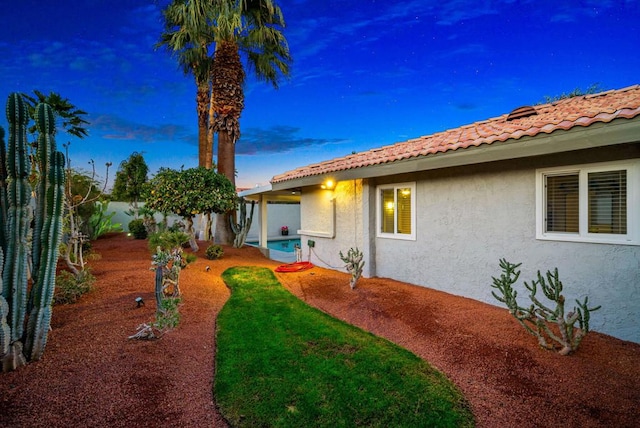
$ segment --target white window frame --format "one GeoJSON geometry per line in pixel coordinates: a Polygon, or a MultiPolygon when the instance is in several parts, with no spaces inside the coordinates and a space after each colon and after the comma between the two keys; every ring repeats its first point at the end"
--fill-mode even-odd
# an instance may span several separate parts
{"type": "Polygon", "coordinates": [[[544,240],[629,245],[640,245],[640,158],[632,160],[620,161],[592,164],[574,165],[570,166],[540,169],[536,170],[536,239],[544,240]],[[627,176],[627,234],[588,233],[588,174],[615,170],[626,170],[627,176]],[[547,176],[560,175],[579,174],[579,228],[577,233],[565,232],[545,232],[546,202],[545,180],[547,176]]]}
{"type": "MultiPolygon", "coordinates": [[[[376,236],[379,238],[385,238],[403,240],[416,240],[416,228],[417,224],[416,219],[416,182],[407,182],[405,183],[395,183],[376,186],[376,236]],[[411,192],[411,211],[410,215],[411,221],[411,234],[393,233],[383,233],[381,230],[381,224],[382,220],[381,215],[381,206],[382,202],[381,197],[381,191],[393,189],[394,195],[394,201],[397,196],[397,191],[402,188],[410,188],[411,192]]],[[[397,226],[397,217],[398,213],[396,209],[394,212],[394,231],[397,226]]]]}

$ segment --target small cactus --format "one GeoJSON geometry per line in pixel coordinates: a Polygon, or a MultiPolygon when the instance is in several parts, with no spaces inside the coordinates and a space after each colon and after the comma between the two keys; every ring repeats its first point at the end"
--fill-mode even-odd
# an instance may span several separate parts
{"type": "Polygon", "coordinates": [[[590,313],[599,309],[602,306],[588,307],[588,296],[582,302],[575,300],[578,306],[565,315],[565,298],[562,294],[563,285],[559,278],[558,270],[556,267],[553,272],[547,270],[546,279],[538,270],[536,279],[530,283],[524,282],[525,287],[530,291],[529,297],[532,303],[528,308],[519,306],[516,299],[518,292],[512,288],[519,278],[520,273],[518,269],[521,264],[513,264],[501,258],[500,266],[503,271],[502,275],[498,278],[493,277],[492,287],[498,290],[499,294],[492,290],[493,297],[506,305],[509,311],[524,328],[529,333],[537,338],[540,346],[548,350],[556,348],[555,342],[560,348],[558,352],[562,355],[567,355],[577,350],[578,346],[589,331],[590,313]],[[539,285],[544,295],[551,301],[557,303],[554,310],[539,300],[536,295],[539,285]],[[555,323],[557,327],[557,333],[549,325],[555,323]],[[574,327],[578,321],[579,329],[574,327]]]}
{"type": "Polygon", "coordinates": [[[357,248],[350,248],[348,251],[346,256],[340,251],[339,255],[342,261],[346,263],[345,269],[351,274],[350,285],[351,289],[354,289],[358,280],[361,276],[365,262],[363,260],[363,253],[357,248]]]}

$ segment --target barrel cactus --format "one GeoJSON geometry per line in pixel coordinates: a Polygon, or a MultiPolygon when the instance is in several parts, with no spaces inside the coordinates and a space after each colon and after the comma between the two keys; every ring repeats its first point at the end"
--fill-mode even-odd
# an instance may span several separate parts
{"type": "Polygon", "coordinates": [[[0,358],[4,371],[13,370],[29,361],[39,360],[44,352],[49,329],[59,243],[62,235],[62,220],[65,176],[63,153],[56,151],[54,138],[55,130],[54,115],[49,105],[39,104],[36,109],[36,124],[39,135],[37,151],[37,183],[35,189],[35,203],[32,199],[32,189],[29,179],[32,172],[26,133],[29,119],[26,105],[20,94],[14,93],[9,96],[7,103],[7,117],[9,124],[8,148],[4,151],[4,140],[0,138],[1,185],[0,198],[6,198],[0,213],[4,228],[0,237],[3,263],[0,308],[0,358]]]}

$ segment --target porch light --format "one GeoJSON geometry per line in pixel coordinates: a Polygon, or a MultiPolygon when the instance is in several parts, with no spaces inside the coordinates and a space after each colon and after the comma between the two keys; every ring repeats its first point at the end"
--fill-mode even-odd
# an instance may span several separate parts
{"type": "Polygon", "coordinates": [[[329,179],[325,181],[321,186],[322,189],[327,189],[331,190],[335,186],[335,182],[333,180],[329,179]]]}

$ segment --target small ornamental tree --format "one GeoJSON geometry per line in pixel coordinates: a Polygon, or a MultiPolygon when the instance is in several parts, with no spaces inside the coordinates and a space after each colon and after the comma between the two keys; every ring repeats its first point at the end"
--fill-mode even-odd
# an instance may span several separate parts
{"type": "Polygon", "coordinates": [[[111,196],[114,200],[130,202],[136,218],[138,215],[138,203],[141,199],[145,184],[148,182],[148,175],[149,169],[142,154],[143,153],[133,152],[128,159],[121,162],[115,177],[114,185],[111,196]]]}
{"type": "Polygon", "coordinates": [[[150,181],[144,193],[145,206],[164,214],[173,213],[185,219],[186,231],[190,236],[190,244],[194,252],[198,249],[193,228],[193,217],[200,214],[225,213],[235,208],[236,196],[235,188],[225,176],[214,171],[203,167],[199,167],[179,171],[163,167],[150,181]]]}

